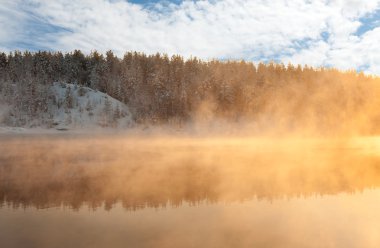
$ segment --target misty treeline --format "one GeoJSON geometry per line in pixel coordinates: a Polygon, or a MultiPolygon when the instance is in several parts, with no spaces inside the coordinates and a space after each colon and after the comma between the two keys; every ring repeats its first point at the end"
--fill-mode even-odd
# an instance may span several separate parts
{"type": "Polygon", "coordinates": [[[380,121],[379,108],[379,79],[352,71],[341,72],[335,69],[318,68],[271,63],[254,63],[242,61],[203,61],[196,58],[184,59],[180,56],[169,56],[160,54],[150,55],[134,52],[127,52],[121,59],[109,51],[104,55],[95,51],[87,56],[78,50],[69,53],[40,51],[35,53],[14,51],[8,54],[0,53],[0,90],[3,101],[22,111],[14,112],[35,117],[40,113],[46,111],[49,97],[49,87],[55,82],[70,83],[91,88],[103,92],[128,105],[137,123],[184,125],[186,123],[197,123],[222,120],[234,123],[250,123],[253,128],[264,129],[292,130],[301,128],[305,130],[342,131],[353,130],[361,132],[375,132],[380,121]]]}

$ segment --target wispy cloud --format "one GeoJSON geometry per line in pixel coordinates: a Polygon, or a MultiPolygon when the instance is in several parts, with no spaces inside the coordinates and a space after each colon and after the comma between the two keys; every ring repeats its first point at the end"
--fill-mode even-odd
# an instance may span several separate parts
{"type": "Polygon", "coordinates": [[[170,54],[181,54],[187,57],[192,55],[204,58],[263,60],[273,60],[305,64],[335,66],[342,69],[365,68],[368,72],[380,74],[380,46],[378,42],[380,36],[379,25],[376,14],[380,6],[380,0],[307,0],[279,1],[256,0],[219,0],[184,1],[175,5],[167,1],[154,4],[142,5],[120,0],[80,0],[76,1],[60,0],[52,1],[46,0],[7,1],[0,8],[0,46],[9,49],[22,48],[60,50],[69,51],[75,49],[81,49],[87,52],[94,50],[105,51],[111,49],[120,55],[129,50],[135,50],[149,53],[162,52],[170,54]]]}

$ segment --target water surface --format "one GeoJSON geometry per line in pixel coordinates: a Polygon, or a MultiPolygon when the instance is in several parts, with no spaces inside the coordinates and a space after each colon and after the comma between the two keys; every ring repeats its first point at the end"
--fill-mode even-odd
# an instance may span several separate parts
{"type": "Polygon", "coordinates": [[[280,139],[237,137],[159,137],[105,136],[94,137],[82,136],[52,135],[43,137],[33,136],[3,136],[0,145],[0,247],[380,247],[380,189],[380,146],[377,138],[333,139],[280,139]]]}

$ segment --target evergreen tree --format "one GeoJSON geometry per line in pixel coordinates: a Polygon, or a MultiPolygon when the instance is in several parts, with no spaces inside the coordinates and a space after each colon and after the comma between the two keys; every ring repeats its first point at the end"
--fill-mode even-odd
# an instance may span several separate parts
{"type": "Polygon", "coordinates": [[[65,95],[65,107],[66,111],[68,109],[72,109],[73,107],[74,100],[73,99],[72,93],[71,86],[67,86],[66,88],[65,95]]]}

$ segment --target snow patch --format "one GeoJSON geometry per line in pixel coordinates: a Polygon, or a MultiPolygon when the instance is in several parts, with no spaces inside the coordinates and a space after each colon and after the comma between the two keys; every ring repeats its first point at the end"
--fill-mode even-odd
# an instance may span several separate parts
{"type": "Polygon", "coordinates": [[[123,103],[115,99],[104,93],[85,87],[72,84],[54,83],[50,90],[51,90],[53,98],[49,100],[53,103],[49,105],[49,112],[54,113],[53,116],[50,116],[51,126],[59,130],[64,130],[74,128],[105,127],[120,128],[132,126],[131,114],[127,106],[123,103]]]}
{"type": "MultiPolygon", "coordinates": [[[[48,96],[47,105],[44,111],[39,112],[37,116],[33,116],[21,127],[30,128],[49,128],[62,131],[76,129],[92,129],[96,128],[123,129],[132,126],[133,122],[130,110],[125,104],[104,93],[79,85],[55,82],[48,89],[48,96]]],[[[8,123],[8,126],[17,126],[11,123],[17,123],[17,118],[22,118],[28,114],[13,111],[14,106],[4,105],[0,105],[0,123],[8,123]]],[[[14,132],[23,131],[16,128],[6,127],[2,127],[0,131],[7,132],[9,131],[14,132]]]]}

